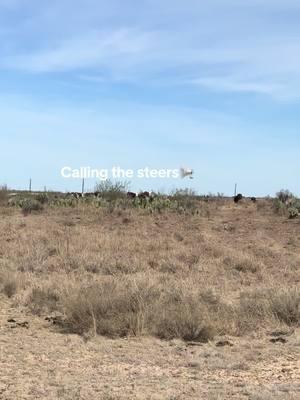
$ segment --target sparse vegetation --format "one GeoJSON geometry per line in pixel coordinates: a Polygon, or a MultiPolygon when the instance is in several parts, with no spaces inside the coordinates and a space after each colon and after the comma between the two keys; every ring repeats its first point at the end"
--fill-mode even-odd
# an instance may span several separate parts
{"type": "Polygon", "coordinates": [[[26,216],[34,211],[39,212],[43,210],[43,206],[38,200],[30,199],[32,198],[27,198],[23,200],[20,205],[21,205],[22,212],[24,216],[26,216]]]}
{"type": "Polygon", "coordinates": [[[276,193],[276,195],[277,199],[281,202],[285,204],[294,198],[293,192],[292,194],[289,190],[283,189],[276,193]]]}
{"type": "Polygon", "coordinates": [[[58,290],[52,287],[34,287],[31,292],[29,297],[26,303],[31,311],[35,314],[40,315],[50,313],[59,309],[59,305],[60,297],[58,290]]]}
{"type": "Polygon", "coordinates": [[[200,290],[193,294],[186,288],[177,286],[169,287],[145,276],[138,279],[128,277],[122,280],[118,278],[108,277],[102,278],[101,282],[89,287],[81,287],[73,288],[71,296],[67,295],[64,300],[64,310],[66,317],[66,325],[71,332],[82,334],[92,331],[98,334],[106,335],[111,337],[133,335],[146,335],[152,334],[163,339],[179,338],[185,340],[204,341],[212,340],[219,330],[225,330],[222,325],[224,312],[227,308],[217,301],[212,302],[210,296],[206,296],[200,290]]]}
{"type": "Polygon", "coordinates": [[[1,185],[0,188],[0,206],[6,205],[8,200],[8,190],[7,185],[1,185]]]}
{"type": "Polygon", "coordinates": [[[126,193],[128,189],[128,183],[119,181],[113,182],[109,180],[105,180],[107,181],[102,181],[95,185],[94,191],[98,194],[98,196],[101,198],[105,200],[112,201],[125,198],[126,197],[126,193]]]}
{"type": "MultiPolygon", "coordinates": [[[[289,220],[289,207],[298,207],[298,200],[294,195],[287,205],[277,198],[278,204],[282,204],[283,213],[273,214],[274,199],[258,199],[255,206],[246,199],[237,208],[232,201],[221,196],[203,197],[184,192],[169,196],[159,195],[150,199],[128,199],[124,196],[72,198],[62,195],[46,194],[48,199],[44,201],[35,194],[21,193],[11,197],[10,208],[5,207],[0,220],[0,298],[2,309],[0,329],[4,345],[2,349],[8,360],[21,349],[20,364],[32,370],[31,354],[38,359],[42,358],[39,369],[47,371],[47,378],[55,372],[58,358],[65,360],[64,374],[71,377],[77,367],[84,380],[95,379],[111,383],[111,376],[120,376],[120,362],[127,380],[121,383],[125,387],[130,375],[140,383],[141,376],[157,375],[159,381],[168,369],[173,388],[178,383],[187,390],[191,381],[196,385],[203,371],[211,383],[219,370],[231,382],[239,382],[246,370],[248,377],[259,375],[262,382],[267,373],[270,360],[280,359],[278,372],[284,380],[293,375],[282,372],[282,363],[292,363],[300,324],[299,307],[299,248],[298,221],[289,220]],[[22,218],[19,212],[30,198],[28,218],[22,218]]],[[[58,392],[63,396],[75,396],[76,391],[66,385],[58,392]]],[[[193,398],[193,391],[188,391],[189,398],[193,398]]],[[[117,398],[114,391],[110,398],[117,398]]],[[[271,371],[268,379],[274,379],[271,371]]]]}
{"type": "Polygon", "coordinates": [[[276,195],[276,197],[273,202],[273,206],[274,210],[277,214],[287,216],[291,219],[293,219],[299,217],[300,213],[300,200],[295,196],[288,190],[280,190],[276,195]]]}
{"type": "Polygon", "coordinates": [[[10,271],[5,271],[5,270],[0,273],[0,293],[2,292],[3,294],[9,298],[13,297],[17,292],[19,286],[19,282],[17,277],[15,273],[10,271]]]}
{"type": "Polygon", "coordinates": [[[35,198],[39,203],[44,204],[48,203],[49,201],[49,197],[47,193],[38,193],[35,197],[35,198]]]}
{"type": "Polygon", "coordinates": [[[271,320],[277,320],[288,325],[300,325],[300,292],[298,288],[293,287],[291,288],[284,288],[262,289],[242,293],[238,310],[238,321],[239,327],[242,333],[249,332],[249,330],[255,329],[265,323],[271,320]]]}

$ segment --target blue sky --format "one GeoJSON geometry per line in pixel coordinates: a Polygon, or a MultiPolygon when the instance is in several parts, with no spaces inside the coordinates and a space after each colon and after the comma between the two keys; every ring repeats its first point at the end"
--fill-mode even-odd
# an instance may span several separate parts
{"type": "MultiPolygon", "coordinates": [[[[300,195],[300,181],[296,178],[300,167],[299,147],[300,97],[300,2],[295,0],[212,0],[205,2],[197,0],[141,0],[137,1],[67,0],[40,1],[36,0],[0,0],[0,182],[16,188],[24,188],[32,176],[34,189],[50,188],[64,190],[80,190],[80,181],[63,179],[60,175],[62,166],[108,168],[118,165],[124,168],[177,168],[184,166],[195,168],[195,180],[132,179],[132,190],[160,189],[169,190],[175,187],[191,187],[201,193],[220,192],[231,195],[236,181],[242,194],[258,195],[273,194],[281,188],[287,188],[300,195]]],[[[87,181],[87,187],[92,188],[95,181],[87,181]]]]}

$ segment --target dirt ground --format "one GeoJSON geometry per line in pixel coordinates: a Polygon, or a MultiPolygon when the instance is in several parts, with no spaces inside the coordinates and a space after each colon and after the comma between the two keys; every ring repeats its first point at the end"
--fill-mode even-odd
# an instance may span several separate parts
{"type": "Polygon", "coordinates": [[[268,205],[246,203],[238,205],[227,204],[213,205],[195,215],[180,215],[169,213],[150,215],[142,211],[124,210],[110,214],[85,208],[46,210],[42,213],[25,217],[17,210],[0,209],[0,263],[2,272],[10,271],[17,277],[20,287],[11,293],[0,292],[0,400],[23,399],[157,399],[166,400],[201,399],[240,399],[263,400],[300,398],[300,325],[287,326],[279,320],[242,334],[219,334],[206,343],[178,339],[164,340],[145,334],[114,339],[101,336],[81,336],[64,332],[46,318],[49,313],[34,314],[28,303],[28,297],[33,287],[74,282],[101,280],[102,275],[111,275],[120,279],[125,275],[145,273],[212,288],[229,302],[235,303],[243,291],[263,287],[281,287],[300,286],[300,220],[291,220],[274,214],[268,205]]]}

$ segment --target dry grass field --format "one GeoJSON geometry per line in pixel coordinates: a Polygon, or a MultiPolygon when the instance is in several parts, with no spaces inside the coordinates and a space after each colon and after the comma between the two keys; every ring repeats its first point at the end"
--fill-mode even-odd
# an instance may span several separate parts
{"type": "Polygon", "coordinates": [[[217,199],[207,202],[198,200],[194,212],[178,212],[170,210],[151,212],[142,208],[120,207],[94,207],[79,202],[75,207],[48,207],[25,216],[15,207],[0,206],[0,399],[101,399],[105,400],[132,399],[174,400],[193,399],[240,399],[263,400],[300,399],[300,219],[274,213],[271,200],[259,199],[256,204],[245,199],[236,205],[230,200],[217,199]]]}

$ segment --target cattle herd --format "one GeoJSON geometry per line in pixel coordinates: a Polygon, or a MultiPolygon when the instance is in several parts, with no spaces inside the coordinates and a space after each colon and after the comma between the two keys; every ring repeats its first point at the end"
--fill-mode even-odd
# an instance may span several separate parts
{"type": "MultiPolygon", "coordinates": [[[[133,200],[135,199],[153,201],[153,199],[157,196],[155,193],[147,191],[140,192],[138,193],[129,191],[126,193],[126,197],[133,200]]],[[[67,197],[76,198],[74,199],[87,198],[101,198],[103,193],[95,191],[97,192],[85,192],[87,193],[73,192],[67,193],[67,197]]],[[[234,203],[239,203],[242,199],[246,198],[240,193],[236,195],[233,198],[234,203]]],[[[254,204],[257,200],[256,197],[250,197],[250,199],[254,204]]]]}
{"type": "MultiPolygon", "coordinates": [[[[237,203],[243,199],[244,197],[243,195],[239,193],[240,194],[235,195],[233,198],[234,202],[237,203]]],[[[256,197],[250,197],[250,200],[254,203],[256,203],[257,200],[256,197]]]]}
{"type": "MultiPolygon", "coordinates": [[[[84,193],[78,192],[70,192],[65,196],[77,199],[84,198],[101,198],[103,193],[95,191],[97,192],[88,192],[84,193]]],[[[143,199],[147,199],[152,200],[155,196],[155,194],[151,192],[146,191],[138,193],[132,192],[131,193],[130,191],[126,193],[126,197],[129,199],[136,199],[134,198],[143,199]]]]}

